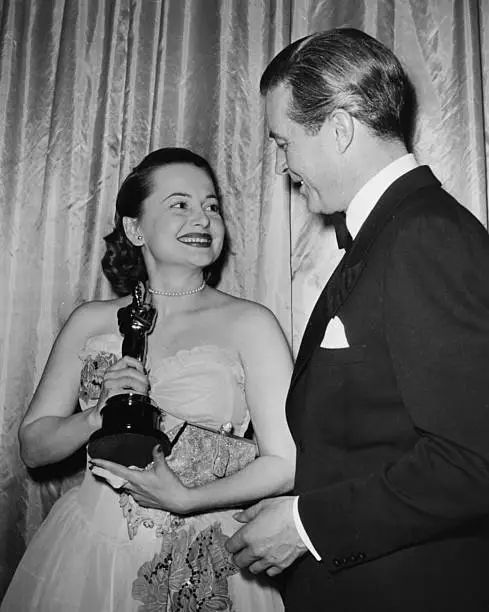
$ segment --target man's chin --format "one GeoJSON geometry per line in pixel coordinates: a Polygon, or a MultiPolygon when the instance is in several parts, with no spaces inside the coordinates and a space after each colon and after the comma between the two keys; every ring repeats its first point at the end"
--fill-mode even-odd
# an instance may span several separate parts
{"type": "Polygon", "coordinates": [[[316,214],[330,214],[327,211],[327,207],[318,196],[313,191],[312,195],[303,182],[301,186],[298,190],[298,193],[304,201],[309,212],[316,214]]]}
{"type": "Polygon", "coordinates": [[[305,197],[307,209],[312,213],[316,214],[327,215],[331,215],[339,211],[338,207],[334,205],[331,201],[325,202],[320,198],[313,195],[305,197]]]}
{"type": "Polygon", "coordinates": [[[303,196],[306,202],[307,207],[310,212],[316,214],[325,214],[325,208],[321,201],[314,197],[305,194],[304,196],[303,196]]]}

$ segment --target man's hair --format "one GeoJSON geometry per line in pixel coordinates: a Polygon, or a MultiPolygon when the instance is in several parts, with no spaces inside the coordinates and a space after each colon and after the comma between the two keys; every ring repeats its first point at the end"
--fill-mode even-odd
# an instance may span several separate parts
{"type": "Polygon", "coordinates": [[[410,82],[399,60],[386,46],[362,31],[350,28],[340,28],[316,33],[296,41],[285,48],[270,62],[263,74],[260,83],[260,90],[263,95],[283,83],[291,92],[291,102],[288,114],[289,118],[304,127],[309,133],[317,134],[325,120],[334,110],[343,109],[372,130],[377,136],[388,139],[406,139],[410,132],[414,99],[414,93],[410,82]]]}

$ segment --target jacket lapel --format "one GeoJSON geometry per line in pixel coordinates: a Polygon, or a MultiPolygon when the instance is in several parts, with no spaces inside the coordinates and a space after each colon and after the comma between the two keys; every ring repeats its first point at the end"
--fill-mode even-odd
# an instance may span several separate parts
{"type": "Polygon", "coordinates": [[[325,332],[327,324],[336,314],[350,294],[361,275],[368,258],[368,252],[383,229],[390,221],[394,219],[399,208],[416,191],[425,187],[440,186],[439,182],[432,173],[428,166],[421,166],[402,176],[391,185],[381,197],[362,226],[352,245],[350,250],[339,263],[318,299],[307,324],[296,361],[292,377],[290,389],[291,391],[319,343],[325,332]]]}

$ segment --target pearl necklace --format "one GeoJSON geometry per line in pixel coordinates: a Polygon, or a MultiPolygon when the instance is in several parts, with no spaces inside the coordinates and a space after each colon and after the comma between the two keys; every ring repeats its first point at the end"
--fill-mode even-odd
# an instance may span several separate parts
{"type": "Polygon", "coordinates": [[[206,287],[206,283],[204,279],[202,283],[199,287],[193,289],[182,291],[177,291],[173,292],[169,291],[163,291],[155,289],[148,287],[149,294],[153,294],[170,297],[177,297],[191,295],[197,293],[201,291],[206,287]]]}

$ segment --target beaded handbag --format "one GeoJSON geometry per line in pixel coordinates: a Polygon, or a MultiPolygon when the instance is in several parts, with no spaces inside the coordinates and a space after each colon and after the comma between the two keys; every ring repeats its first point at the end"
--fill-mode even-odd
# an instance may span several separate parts
{"type": "MultiPolygon", "coordinates": [[[[232,425],[227,423],[217,430],[186,422],[165,432],[171,441],[172,451],[166,458],[167,464],[187,487],[196,487],[237,472],[257,457],[258,453],[257,445],[250,439],[231,435],[232,425]]],[[[124,516],[127,522],[128,534],[131,540],[135,537],[141,524],[148,528],[155,528],[158,535],[184,524],[185,519],[157,509],[139,506],[129,493],[122,490],[119,502],[124,516]]],[[[150,469],[153,464],[149,464],[145,469],[150,469]]]]}
{"type": "Polygon", "coordinates": [[[186,487],[199,486],[211,481],[228,476],[240,470],[257,457],[258,451],[256,443],[249,439],[236,436],[231,433],[233,425],[226,423],[218,430],[186,422],[182,425],[179,425],[166,432],[171,442],[172,449],[170,455],[166,457],[167,464],[177,475],[186,487]]]}

